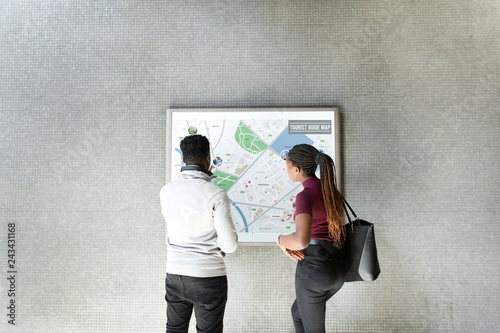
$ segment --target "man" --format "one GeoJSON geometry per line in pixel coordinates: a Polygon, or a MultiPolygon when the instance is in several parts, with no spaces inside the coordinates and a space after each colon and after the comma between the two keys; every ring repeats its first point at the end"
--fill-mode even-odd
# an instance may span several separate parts
{"type": "Polygon", "coordinates": [[[223,319],[227,297],[227,283],[226,270],[223,258],[226,253],[234,252],[238,245],[238,238],[230,213],[230,203],[226,192],[211,183],[212,174],[210,170],[210,145],[208,139],[201,135],[189,135],[181,141],[180,146],[186,166],[182,167],[179,177],[163,187],[160,193],[162,212],[166,222],[167,263],[166,288],[167,314],[167,333],[188,332],[190,318],[194,307],[197,332],[223,332],[223,319]]]}

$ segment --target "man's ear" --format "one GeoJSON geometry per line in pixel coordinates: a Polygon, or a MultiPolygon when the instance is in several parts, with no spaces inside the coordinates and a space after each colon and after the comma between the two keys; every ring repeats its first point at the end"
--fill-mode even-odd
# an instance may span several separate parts
{"type": "Polygon", "coordinates": [[[210,154],[206,156],[207,169],[210,169],[211,163],[210,158],[210,154]]]}

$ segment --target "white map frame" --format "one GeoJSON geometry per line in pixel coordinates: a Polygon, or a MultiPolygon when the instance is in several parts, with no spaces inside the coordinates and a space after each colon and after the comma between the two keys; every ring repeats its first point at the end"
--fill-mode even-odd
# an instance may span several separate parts
{"type": "MultiPolygon", "coordinates": [[[[267,143],[266,149],[252,153],[257,156],[256,160],[272,158],[276,164],[270,164],[275,169],[274,165],[284,166],[284,161],[278,158],[281,152],[275,150],[276,144],[282,137],[295,139],[307,137],[306,142],[298,142],[294,143],[310,143],[331,156],[335,163],[338,184],[340,185],[341,166],[340,159],[340,129],[339,122],[340,112],[338,108],[259,108],[223,109],[168,109],[166,116],[166,183],[175,177],[180,171],[180,164],[181,158],[176,154],[181,151],[177,148],[182,137],[179,132],[189,135],[187,129],[174,128],[174,122],[185,123],[188,128],[190,120],[193,124],[205,123],[205,129],[201,129],[199,133],[208,137],[211,143],[211,157],[215,158],[213,154],[222,139],[218,138],[215,148],[209,133],[211,129],[217,131],[220,126],[216,125],[219,121],[230,124],[234,127],[235,122],[240,121],[237,132],[243,124],[251,123],[262,124],[261,128],[271,124],[288,125],[282,129],[277,138],[273,137],[273,133],[266,137],[267,143]],[[319,137],[327,138],[321,142],[313,140],[319,137]],[[330,134],[326,133],[328,124],[330,124],[330,134]],[[268,158],[263,154],[268,150],[268,158]],[[330,141],[326,140],[330,137],[330,141]]],[[[278,219],[273,223],[269,222],[265,224],[272,224],[278,229],[282,228],[278,224],[280,208],[274,199],[275,204],[268,207],[262,205],[230,201],[237,211],[244,221],[246,215],[238,208],[238,204],[246,205],[245,209],[249,210],[251,205],[256,207],[251,210],[264,211],[259,215],[254,214],[255,218],[251,223],[237,226],[240,243],[250,245],[271,245],[275,242],[279,234],[286,234],[294,231],[294,226],[290,219],[290,209],[283,209],[282,216],[287,216],[286,231],[274,231],[268,232],[258,231],[249,231],[249,226],[257,227],[256,223],[260,216],[265,215],[272,209],[277,213],[273,217],[278,219]]],[[[282,175],[276,173],[282,182],[287,181],[286,186],[292,186],[293,190],[289,191],[291,202],[294,197],[292,193],[302,190],[301,183],[292,183],[288,178],[285,170],[282,175]]],[[[256,137],[260,134],[260,142],[264,145],[263,130],[256,134],[259,130],[254,128],[252,132],[256,137]]],[[[246,165],[241,174],[249,173],[255,161],[250,166],[246,165]]],[[[263,190],[266,185],[269,190],[276,188],[271,184],[258,184],[263,190]]],[[[251,130],[251,125],[241,127],[243,131],[251,130]]],[[[243,155],[248,155],[249,151],[240,153],[239,158],[244,159],[243,155]]],[[[227,165],[236,164],[228,158],[227,165]]],[[[254,172],[264,173],[260,169],[256,168],[254,172]]],[[[238,183],[240,178],[233,177],[237,179],[231,186],[238,183]]],[[[224,134],[224,125],[219,136],[224,134]]],[[[231,191],[233,187],[229,187],[226,191],[231,191]]],[[[245,149],[240,141],[240,148],[245,149]]],[[[233,215],[236,224],[241,223],[236,220],[233,215]]]]}

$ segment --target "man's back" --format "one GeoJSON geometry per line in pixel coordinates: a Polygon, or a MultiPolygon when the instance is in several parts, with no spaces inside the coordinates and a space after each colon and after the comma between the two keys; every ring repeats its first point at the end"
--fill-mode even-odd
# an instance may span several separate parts
{"type": "Polygon", "coordinates": [[[166,221],[167,233],[166,239],[167,247],[167,273],[181,275],[199,277],[210,277],[226,275],[226,271],[221,251],[228,253],[235,252],[237,245],[237,235],[231,218],[229,199],[223,190],[211,184],[209,175],[200,171],[189,170],[181,172],[179,178],[164,186],[160,192],[162,211],[166,221]]]}

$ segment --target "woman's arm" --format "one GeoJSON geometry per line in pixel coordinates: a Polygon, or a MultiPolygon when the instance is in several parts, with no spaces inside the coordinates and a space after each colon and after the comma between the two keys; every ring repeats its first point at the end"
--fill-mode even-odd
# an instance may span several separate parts
{"type": "Polygon", "coordinates": [[[279,238],[279,245],[286,248],[290,250],[300,250],[305,248],[309,245],[310,241],[312,221],[312,215],[302,213],[295,216],[295,220],[296,232],[288,235],[281,235],[279,238]]]}

